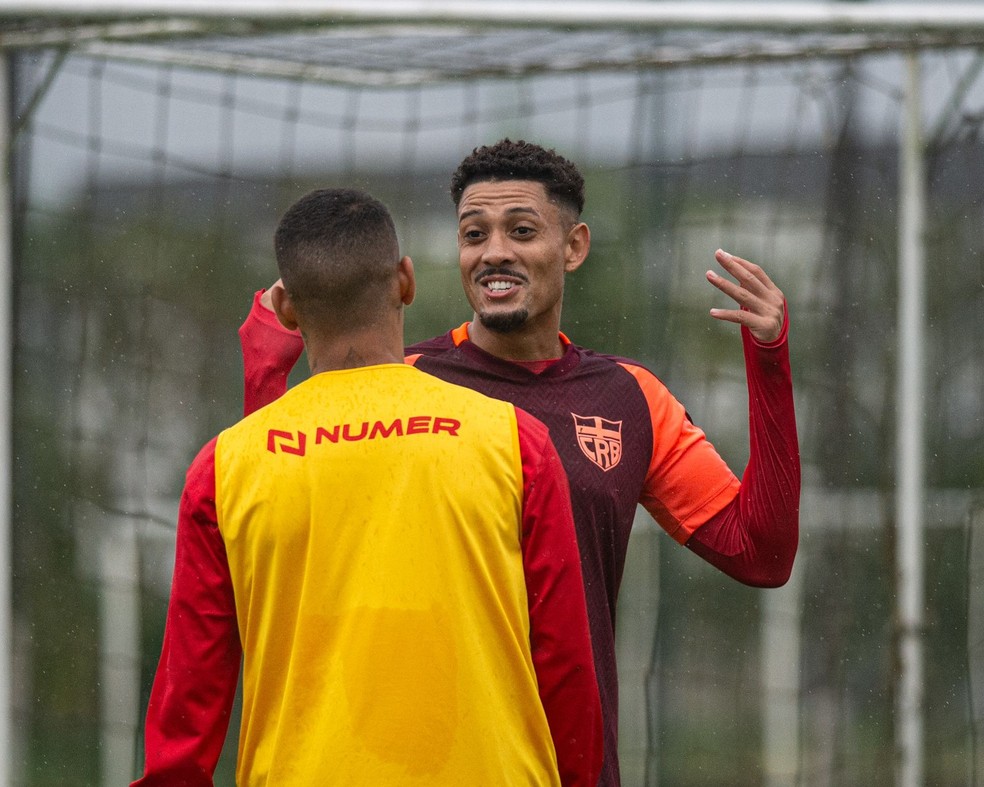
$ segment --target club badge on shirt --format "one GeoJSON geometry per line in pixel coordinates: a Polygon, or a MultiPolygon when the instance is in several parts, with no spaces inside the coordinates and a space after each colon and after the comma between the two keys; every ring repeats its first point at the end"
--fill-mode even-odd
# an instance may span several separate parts
{"type": "Polygon", "coordinates": [[[585,456],[602,470],[607,472],[619,464],[622,454],[621,421],[612,421],[596,416],[583,416],[571,413],[574,420],[575,430],[578,444],[585,456]]]}

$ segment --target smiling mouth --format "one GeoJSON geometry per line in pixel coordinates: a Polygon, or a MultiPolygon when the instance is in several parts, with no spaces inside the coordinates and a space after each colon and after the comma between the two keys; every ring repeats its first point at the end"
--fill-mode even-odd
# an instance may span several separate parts
{"type": "Polygon", "coordinates": [[[510,270],[496,269],[485,269],[475,277],[476,283],[486,290],[491,294],[504,294],[519,286],[527,283],[527,277],[510,270]]]}

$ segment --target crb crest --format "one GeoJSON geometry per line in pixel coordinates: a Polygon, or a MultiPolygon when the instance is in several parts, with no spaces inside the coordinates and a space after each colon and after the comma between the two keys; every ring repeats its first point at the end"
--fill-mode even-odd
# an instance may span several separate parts
{"type": "Polygon", "coordinates": [[[619,464],[622,454],[622,442],[621,433],[622,421],[612,421],[596,416],[583,416],[572,413],[578,445],[586,457],[604,471],[610,470],[619,464]]]}

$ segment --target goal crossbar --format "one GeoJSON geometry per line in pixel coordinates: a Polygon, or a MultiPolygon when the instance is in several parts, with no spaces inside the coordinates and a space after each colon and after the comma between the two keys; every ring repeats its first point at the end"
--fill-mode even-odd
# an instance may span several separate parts
{"type": "Polygon", "coordinates": [[[242,31],[254,24],[284,26],[304,24],[338,25],[366,23],[494,24],[507,27],[551,26],[564,27],[651,29],[686,28],[741,30],[888,32],[919,34],[984,30],[984,7],[975,3],[946,3],[942,4],[801,2],[728,4],[704,2],[675,2],[655,3],[639,0],[600,3],[582,0],[560,3],[535,0],[528,2],[493,0],[378,0],[368,4],[362,0],[283,0],[275,4],[260,0],[225,0],[221,3],[185,0],[0,0],[0,26],[39,19],[69,25],[88,24],[102,20],[167,19],[182,18],[207,21],[212,30],[242,31]]]}

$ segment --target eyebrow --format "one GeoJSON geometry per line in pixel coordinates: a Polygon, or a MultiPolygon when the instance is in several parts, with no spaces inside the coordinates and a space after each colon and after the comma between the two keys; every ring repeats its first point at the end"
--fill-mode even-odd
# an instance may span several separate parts
{"type": "MultiPolygon", "coordinates": [[[[527,214],[540,218],[539,212],[532,207],[524,206],[518,206],[510,208],[506,211],[506,215],[527,214]]],[[[459,217],[459,223],[468,218],[485,213],[486,211],[480,207],[463,212],[459,217]]]]}

